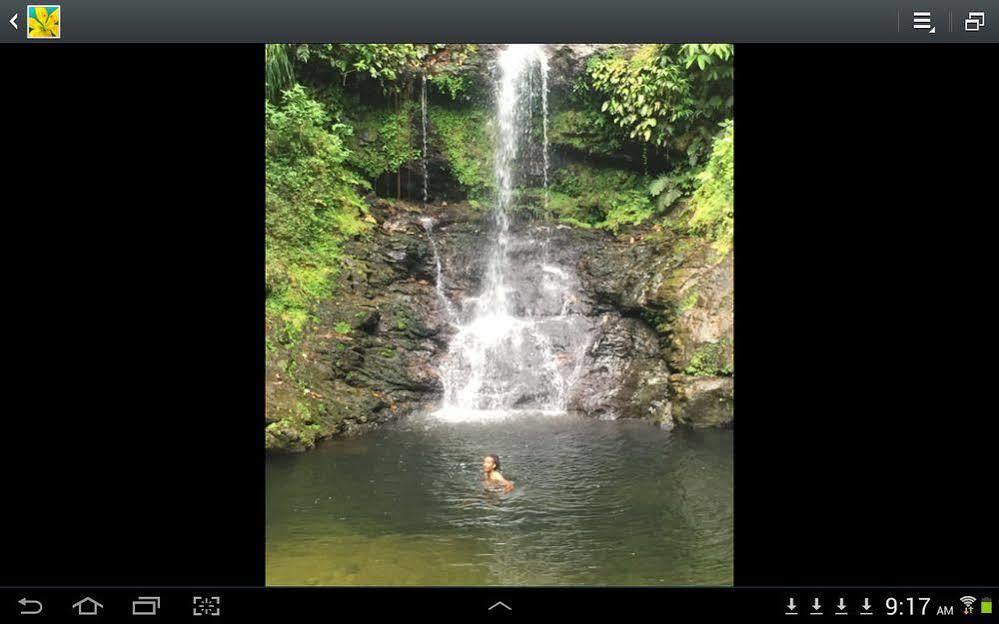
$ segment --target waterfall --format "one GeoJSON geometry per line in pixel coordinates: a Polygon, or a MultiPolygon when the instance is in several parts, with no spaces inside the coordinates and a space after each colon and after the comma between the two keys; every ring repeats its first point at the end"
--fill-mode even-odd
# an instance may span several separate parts
{"type": "Polygon", "coordinates": [[[427,234],[435,264],[435,288],[437,296],[445,312],[447,320],[452,321],[455,315],[450,301],[445,294],[442,264],[439,253],[437,244],[433,234],[434,219],[430,217],[425,216],[420,218],[420,222],[427,234]]]}
{"type": "Polygon", "coordinates": [[[428,184],[427,161],[427,114],[426,91],[426,74],[423,74],[421,84],[421,111],[422,133],[422,146],[421,161],[423,178],[422,193],[422,201],[424,208],[428,200],[428,184]]]}
{"type": "Polygon", "coordinates": [[[547,119],[548,63],[545,48],[539,45],[511,45],[498,54],[495,91],[496,111],[494,225],[479,293],[462,301],[455,320],[456,331],[440,369],[444,390],[443,404],[436,415],[443,420],[484,420],[518,414],[564,413],[567,408],[567,394],[588,343],[589,321],[577,311],[580,301],[578,279],[570,267],[554,265],[548,256],[548,228],[537,227],[511,228],[516,186],[543,183],[547,197],[548,170],[547,119]],[[539,104],[542,112],[542,145],[538,146],[531,131],[534,110],[539,104]],[[541,102],[535,98],[534,73],[540,74],[541,102]],[[541,151],[541,177],[533,156],[541,151]]]}

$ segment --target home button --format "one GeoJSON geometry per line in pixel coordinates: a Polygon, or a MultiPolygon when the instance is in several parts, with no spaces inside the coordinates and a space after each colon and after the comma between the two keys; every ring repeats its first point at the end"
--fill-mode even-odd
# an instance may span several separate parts
{"type": "Polygon", "coordinates": [[[103,609],[103,604],[90,597],[86,597],[72,605],[79,616],[98,615],[100,610],[103,609]]]}

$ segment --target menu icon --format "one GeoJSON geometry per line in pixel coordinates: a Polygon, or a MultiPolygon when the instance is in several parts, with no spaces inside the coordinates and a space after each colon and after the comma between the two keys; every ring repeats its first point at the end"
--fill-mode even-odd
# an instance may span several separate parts
{"type": "Polygon", "coordinates": [[[930,11],[913,11],[913,30],[926,30],[930,34],[935,34],[935,27],[932,23],[932,15],[930,11]]]}

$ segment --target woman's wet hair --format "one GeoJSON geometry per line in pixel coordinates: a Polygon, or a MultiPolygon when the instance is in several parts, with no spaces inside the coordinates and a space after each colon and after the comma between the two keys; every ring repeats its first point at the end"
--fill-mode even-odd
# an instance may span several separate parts
{"type": "Polygon", "coordinates": [[[492,459],[494,463],[495,469],[495,470],[499,471],[500,469],[500,460],[497,454],[489,454],[485,457],[488,457],[492,459]]]}

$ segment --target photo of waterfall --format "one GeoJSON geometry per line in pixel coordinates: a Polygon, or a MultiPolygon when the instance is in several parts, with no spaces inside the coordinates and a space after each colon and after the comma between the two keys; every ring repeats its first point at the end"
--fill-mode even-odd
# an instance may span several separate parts
{"type": "Polygon", "coordinates": [[[734,267],[734,46],[725,44],[330,44],[266,45],[266,313],[267,583],[274,585],[729,585],[733,584],[734,267]]]}

